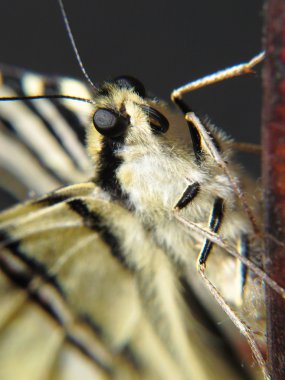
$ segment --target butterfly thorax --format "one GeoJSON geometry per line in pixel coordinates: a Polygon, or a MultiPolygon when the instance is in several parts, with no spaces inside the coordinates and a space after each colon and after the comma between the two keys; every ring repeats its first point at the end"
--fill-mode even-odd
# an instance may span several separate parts
{"type": "MultiPolygon", "coordinates": [[[[113,84],[107,84],[96,99],[95,116],[97,111],[102,109],[114,113],[122,125],[122,133],[117,133],[115,137],[102,134],[91,123],[88,133],[88,148],[90,156],[95,163],[94,181],[114,199],[136,214],[146,230],[150,231],[156,244],[166,252],[178,267],[191,268],[195,270],[195,262],[205,238],[199,234],[191,233],[178,223],[173,212],[175,206],[188,186],[197,183],[199,188],[198,195],[182,212],[186,219],[207,228],[214,201],[218,198],[223,199],[224,217],[220,232],[232,245],[237,246],[239,237],[244,233],[250,233],[251,228],[227,177],[217,165],[213,164],[213,160],[206,157],[202,164],[197,162],[190,143],[178,144],[175,138],[175,130],[184,125],[183,118],[172,112],[163,102],[141,97],[132,90],[119,87],[113,84]],[[171,121],[169,131],[159,131],[160,118],[156,115],[161,115],[171,121]]],[[[239,268],[237,261],[215,247],[215,256],[211,265],[217,269],[213,277],[225,293],[229,286],[237,291],[229,297],[234,302],[240,297],[239,268]]],[[[230,141],[213,127],[208,125],[223,149],[223,155],[232,167],[233,174],[239,170],[229,161],[231,157],[230,141]]]]}

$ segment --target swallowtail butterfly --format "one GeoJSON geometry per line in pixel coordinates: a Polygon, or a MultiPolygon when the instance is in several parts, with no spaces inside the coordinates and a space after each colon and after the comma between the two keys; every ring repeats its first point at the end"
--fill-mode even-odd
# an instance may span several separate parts
{"type": "MultiPolygon", "coordinates": [[[[10,198],[23,199],[28,193],[31,199],[0,214],[0,285],[1,299],[0,322],[0,379],[124,379],[246,379],[249,375],[247,370],[237,366],[240,336],[227,322],[218,330],[217,324],[227,312],[247,338],[264,375],[268,376],[259,347],[264,348],[264,297],[261,280],[265,276],[258,266],[263,245],[256,237],[260,210],[254,184],[233,160],[234,144],[223,132],[195,114],[182,99],[183,87],[175,91],[171,95],[180,112],[174,111],[164,102],[149,95],[141,82],[130,76],[117,77],[97,87],[69,78],[45,76],[1,65],[0,110],[0,163],[2,191],[10,198]],[[64,94],[82,99],[52,98],[52,94],[64,94]],[[29,100],[22,97],[45,95],[45,99],[29,100]],[[21,97],[19,101],[4,102],[5,97],[21,97]]],[[[230,77],[254,67],[262,58],[262,53],[247,64],[223,73],[230,77]]],[[[282,294],[281,289],[267,277],[266,282],[282,294]]]]}

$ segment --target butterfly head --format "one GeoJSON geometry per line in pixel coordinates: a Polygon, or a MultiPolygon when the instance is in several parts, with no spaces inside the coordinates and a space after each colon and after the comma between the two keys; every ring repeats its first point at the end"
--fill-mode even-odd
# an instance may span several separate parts
{"type": "Polygon", "coordinates": [[[151,99],[147,98],[145,89],[142,83],[133,77],[127,76],[121,76],[103,84],[98,90],[95,100],[96,105],[92,115],[88,136],[88,148],[92,158],[96,152],[101,150],[102,141],[107,141],[118,143],[135,144],[139,142],[149,143],[154,142],[158,135],[162,135],[168,130],[169,122],[159,109],[161,108],[161,104],[151,99]]]}

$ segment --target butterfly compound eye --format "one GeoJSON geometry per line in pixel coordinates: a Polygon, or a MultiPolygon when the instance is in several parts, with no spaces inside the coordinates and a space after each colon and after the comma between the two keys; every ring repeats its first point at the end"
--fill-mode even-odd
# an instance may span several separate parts
{"type": "Polygon", "coordinates": [[[99,108],[95,113],[93,117],[93,123],[97,131],[104,136],[110,137],[114,138],[122,136],[125,132],[129,124],[129,119],[109,109],[99,108]]]}

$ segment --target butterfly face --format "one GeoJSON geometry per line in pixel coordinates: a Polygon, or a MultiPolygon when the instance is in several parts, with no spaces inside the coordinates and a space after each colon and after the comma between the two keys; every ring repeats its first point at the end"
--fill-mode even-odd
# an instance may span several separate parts
{"type": "Polygon", "coordinates": [[[144,101],[145,95],[145,91],[143,85],[136,79],[129,77],[120,77],[110,82],[105,83],[98,91],[99,96],[96,99],[96,109],[93,116],[93,123],[95,128],[102,136],[119,141],[128,140],[133,136],[134,140],[138,136],[147,138],[151,133],[162,134],[168,131],[169,123],[164,115],[144,101]]]}

